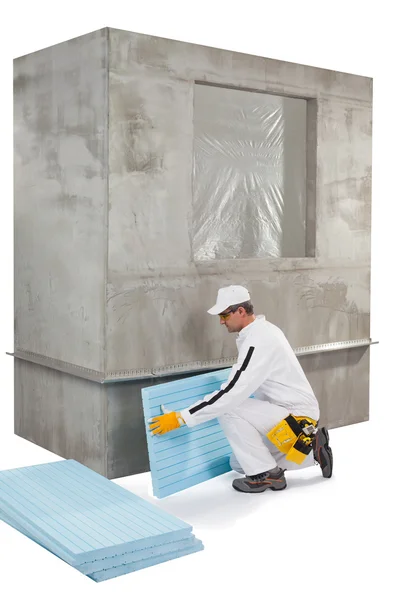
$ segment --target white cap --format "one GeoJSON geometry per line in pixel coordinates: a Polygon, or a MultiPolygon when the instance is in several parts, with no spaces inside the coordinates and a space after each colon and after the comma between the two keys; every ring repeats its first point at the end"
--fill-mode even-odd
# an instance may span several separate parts
{"type": "Polygon", "coordinates": [[[218,289],[217,302],[212,308],[208,310],[208,313],[212,315],[217,315],[225,311],[229,307],[233,305],[239,304],[250,300],[250,296],[248,290],[242,286],[238,285],[234,285],[218,289]]]}

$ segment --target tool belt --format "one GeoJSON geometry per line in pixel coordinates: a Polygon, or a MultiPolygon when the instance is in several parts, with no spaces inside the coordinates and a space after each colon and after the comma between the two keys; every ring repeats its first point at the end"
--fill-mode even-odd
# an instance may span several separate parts
{"type": "Polygon", "coordinates": [[[301,417],[290,415],[277,424],[266,436],[276,447],[279,451],[286,455],[286,459],[297,464],[301,464],[312,450],[312,444],[316,435],[318,422],[306,417],[301,417]]]}

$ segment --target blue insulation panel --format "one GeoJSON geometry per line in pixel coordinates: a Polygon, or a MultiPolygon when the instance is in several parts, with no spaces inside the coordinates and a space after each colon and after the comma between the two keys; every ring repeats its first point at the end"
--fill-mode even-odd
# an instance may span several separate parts
{"type": "Polygon", "coordinates": [[[151,434],[148,423],[149,419],[161,413],[161,404],[167,410],[176,411],[183,410],[206,395],[217,390],[227,379],[230,368],[142,389],[142,399],[153,490],[154,495],[160,499],[230,471],[229,458],[232,451],[223,431],[216,419],[191,428],[184,426],[161,436],[151,434]]]}
{"type": "MultiPolygon", "coordinates": [[[[164,557],[174,553],[182,555],[203,549],[202,543],[192,533],[181,540],[161,545],[153,546],[147,549],[120,554],[113,554],[108,558],[100,559],[89,562],[85,562],[75,567],[80,572],[89,576],[94,573],[98,576],[99,572],[105,570],[115,577],[115,568],[127,565],[131,565],[131,570],[126,572],[135,571],[146,567],[150,561],[152,565],[160,562],[165,562],[164,557]],[[140,563],[137,569],[136,563],[140,563]],[[159,561],[156,559],[160,557],[159,561]]],[[[0,519],[47,550],[51,551],[43,535],[31,528],[26,528],[24,523],[21,523],[8,514],[0,510],[0,519]]],[[[60,552],[58,557],[69,563],[69,557],[60,552]]],[[[101,580],[106,579],[102,574],[101,580]]]]}
{"type": "Polygon", "coordinates": [[[150,566],[204,549],[203,545],[192,533],[192,527],[71,459],[48,464],[0,472],[0,518],[31,539],[96,581],[100,581],[150,566]]]}
{"type": "Polygon", "coordinates": [[[201,541],[197,540],[189,549],[176,551],[161,555],[161,556],[119,566],[114,568],[92,573],[88,575],[92,580],[99,582],[136,571],[171,560],[201,551],[203,548],[201,541]]]}
{"type": "MultiPolygon", "coordinates": [[[[190,551],[194,549],[199,549],[203,547],[201,542],[193,535],[180,541],[167,543],[161,546],[157,546],[147,549],[118,555],[107,559],[103,559],[84,564],[79,567],[80,571],[85,574],[90,574],[105,570],[111,572],[113,569],[130,565],[134,567],[136,562],[141,564],[145,561],[155,561],[155,565],[158,561],[158,557],[162,557],[173,553],[190,551]]],[[[137,569],[131,568],[132,571],[137,569]]]]}
{"type": "MultiPolygon", "coordinates": [[[[113,556],[107,559],[102,559],[78,565],[76,569],[96,582],[100,582],[133,572],[171,560],[200,551],[204,549],[202,542],[192,535],[178,542],[173,542],[143,550],[113,556]]],[[[0,519],[7,523],[15,529],[46,549],[48,549],[45,544],[39,542],[35,535],[32,536],[24,527],[0,511],[0,519]]]]}

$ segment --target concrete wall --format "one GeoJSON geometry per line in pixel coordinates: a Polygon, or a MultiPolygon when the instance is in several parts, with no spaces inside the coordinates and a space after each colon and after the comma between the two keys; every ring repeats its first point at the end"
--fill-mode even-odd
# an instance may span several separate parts
{"type": "Polygon", "coordinates": [[[14,65],[15,262],[15,349],[27,351],[93,369],[104,370],[105,274],[107,239],[106,233],[108,164],[107,149],[107,109],[108,105],[107,34],[104,30],[16,59],[14,65]]]}
{"type": "Polygon", "coordinates": [[[218,287],[235,282],[249,286],[257,310],[285,330],[293,347],[369,336],[369,289],[371,190],[371,79],[115,30],[103,30],[21,58],[15,61],[15,250],[16,348],[107,373],[125,372],[127,377],[151,375],[155,369],[173,371],[185,364],[188,369],[216,365],[235,356],[235,344],[205,312],[214,302],[218,287]],[[193,201],[192,196],[194,87],[196,81],[312,99],[308,107],[308,179],[307,258],[194,261],[192,242],[193,201]]]}
{"type": "MultiPolygon", "coordinates": [[[[141,388],[191,376],[187,374],[102,385],[22,360],[17,360],[15,364],[15,434],[39,445],[62,457],[78,460],[102,475],[112,479],[149,471],[149,465],[141,399],[141,388]]],[[[368,392],[369,384],[369,349],[357,348],[349,350],[300,357],[300,361],[320,402],[321,414],[321,423],[330,429],[368,420],[369,414],[368,392]]]]}
{"type": "Polygon", "coordinates": [[[323,353],[300,357],[300,363],[308,378],[319,401],[321,412],[320,422],[321,426],[326,426],[330,429],[367,421],[369,417],[369,380],[370,348],[353,348],[348,350],[342,350],[332,353],[323,353]]]}
{"type": "Polygon", "coordinates": [[[62,457],[75,460],[106,476],[107,462],[107,399],[106,388],[95,383],[23,360],[15,360],[15,372],[14,432],[18,435],[62,457]]]}
{"type": "MultiPolygon", "coordinates": [[[[57,368],[58,361],[77,366],[76,377],[21,360],[15,362],[15,432],[65,457],[73,458],[110,477],[118,477],[149,469],[139,393],[142,386],[178,377],[177,371],[211,370],[235,362],[236,342],[205,310],[214,304],[218,287],[236,282],[249,287],[257,311],[282,328],[294,347],[370,337],[370,303],[371,133],[372,111],[372,81],[367,78],[126,32],[106,29],[15,60],[15,349],[31,361],[38,354],[57,368]],[[306,257],[290,258],[195,261],[192,242],[193,208],[193,137],[194,91],[197,82],[307,99],[307,196],[306,257]],[[90,369],[101,375],[124,379],[149,378],[104,386],[79,378],[79,373],[90,376],[90,369]]],[[[368,419],[369,350],[355,349],[300,358],[320,402],[323,423],[332,428],[368,419]]]]}
{"type": "Polygon", "coordinates": [[[107,372],[151,373],[156,368],[172,371],[181,365],[193,368],[199,363],[211,366],[236,355],[235,344],[204,311],[214,303],[218,287],[236,282],[249,286],[257,310],[285,330],[293,346],[369,337],[369,275],[370,253],[372,84],[371,79],[120,31],[110,30],[110,181],[109,264],[107,284],[107,372]],[[307,229],[309,257],[297,259],[251,259],[195,262],[191,235],[192,225],[193,112],[195,82],[204,82],[312,99],[308,111],[308,184],[310,197],[307,229]]]}

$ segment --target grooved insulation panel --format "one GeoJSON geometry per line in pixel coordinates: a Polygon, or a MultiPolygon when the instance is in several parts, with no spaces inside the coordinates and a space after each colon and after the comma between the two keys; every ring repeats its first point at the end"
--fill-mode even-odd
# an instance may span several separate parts
{"type": "Polygon", "coordinates": [[[204,549],[202,543],[194,537],[190,525],[168,514],[130,492],[74,461],[70,460],[0,472],[0,518],[25,535],[96,581],[102,581],[204,549]]]}
{"type": "Polygon", "coordinates": [[[161,436],[151,434],[148,424],[149,419],[161,414],[161,404],[168,411],[181,410],[202,399],[205,395],[217,390],[228,378],[230,368],[142,389],[142,400],[153,489],[154,495],[160,499],[230,471],[229,458],[232,452],[231,448],[217,419],[189,428],[185,426],[161,436]]]}

